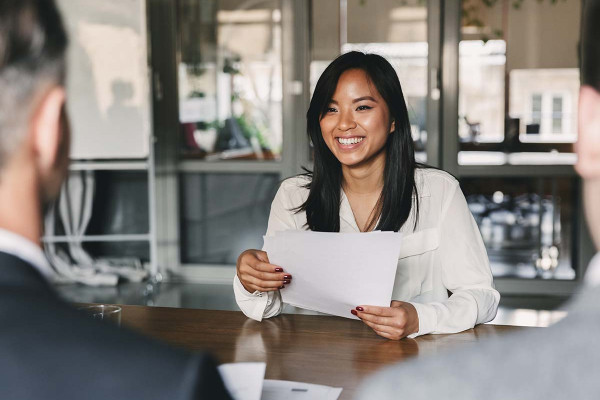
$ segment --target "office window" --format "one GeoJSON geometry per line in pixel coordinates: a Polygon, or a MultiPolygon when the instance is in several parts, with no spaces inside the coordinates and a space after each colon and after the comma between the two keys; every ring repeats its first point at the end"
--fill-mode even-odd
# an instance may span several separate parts
{"type": "Polygon", "coordinates": [[[539,132],[541,122],[542,108],[542,95],[537,93],[531,96],[531,111],[530,124],[537,125],[537,131],[539,132]]]}
{"type": "Polygon", "coordinates": [[[563,125],[563,98],[560,96],[554,96],[552,99],[552,133],[561,133],[563,125]]]}
{"type": "Polygon", "coordinates": [[[565,0],[561,1],[488,2],[482,1],[463,3],[461,34],[459,45],[459,111],[458,134],[460,152],[458,156],[459,165],[487,165],[510,164],[513,159],[505,154],[519,153],[518,159],[522,162],[530,155],[532,162],[540,162],[569,164],[574,162],[571,144],[577,140],[577,95],[579,88],[578,51],[580,28],[581,0],[565,0]]]}
{"type": "Polygon", "coordinates": [[[178,69],[179,91],[179,118],[181,126],[181,152],[183,157],[215,161],[232,159],[257,160],[276,160],[280,158],[282,146],[282,115],[281,6],[279,0],[246,1],[218,1],[179,0],[178,5],[179,60],[178,69]]]}

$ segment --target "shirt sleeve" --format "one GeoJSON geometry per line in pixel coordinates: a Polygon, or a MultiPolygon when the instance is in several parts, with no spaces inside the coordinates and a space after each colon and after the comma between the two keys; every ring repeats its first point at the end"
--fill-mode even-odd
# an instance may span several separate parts
{"type": "Polygon", "coordinates": [[[439,258],[441,263],[442,281],[447,290],[453,294],[444,302],[421,303],[411,302],[417,311],[419,319],[419,332],[408,337],[414,337],[431,333],[455,333],[472,328],[478,324],[488,322],[495,317],[500,297],[499,291],[495,290],[486,250],[477,226],[457,182],[450,191],[449,201],[445,204],[441,214],[439,258]]]}
{"type": "MultiPolygon", "coordinates": [[[[243,313],[248,317],[255,320],[260,321],[264,318],[269,318],[280,314],[283,308],[283,304],[279,290],[268,292],[261,292],[257,291],[250,293],[245,289],[236,274],[234,278],[233,285],[236,302],[243,313]]],[[[271,206],[266,236],[272,236],[276,232],[280,231],[297,229],[293,216],[294,212],[287,197],[286,190],[287,183],[283,182],[276,194],[271,206]]]]}

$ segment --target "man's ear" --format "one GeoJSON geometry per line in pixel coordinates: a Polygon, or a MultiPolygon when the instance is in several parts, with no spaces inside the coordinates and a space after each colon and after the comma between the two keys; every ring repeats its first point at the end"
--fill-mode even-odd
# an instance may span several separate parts
{"type": "Polygon", "coordinates": [[[600,92],[589,86],[585,85],[580,88],[579,105],[579,126],[582,127],[589,125],[592,121],[599,118],[600,114],[600,92]]]}
{"type": "Polygon", "coordinates": [[[45,93],[38,103],[33,115],[31,129],[33,149],[37,156],[39,166],[45,170],[51,169],[56,165],[60,150],[60,145],[63,133],[61,115],[66,97],[64,88],[59,86],[55,86],[45,93]]]}
{"type": "Polygon", "coordinates": [[[578,139],[575,148],[578,158],[575,168],[582,177],[588,179],[596,179],[600,178],[600,92],[589,86],[582,86],[580,90],[579,105],[579,116],[578,139]]]}

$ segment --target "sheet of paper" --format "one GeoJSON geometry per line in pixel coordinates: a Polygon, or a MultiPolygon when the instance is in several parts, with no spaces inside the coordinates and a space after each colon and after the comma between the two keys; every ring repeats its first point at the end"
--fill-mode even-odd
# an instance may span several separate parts
{"type": "Polygon", "coordinates": [[[342,388],[335,388],[327,386],[288,381],[274,380],[264,380],[263,389],[261,400],[337,400],[342,391],[342,388]]]}
{"type": "Polygon", "coordinates": [[[348,233],[334,233],[303,231],[284,231],[265,238],[265,248],[271,264],[279,265],[292,276],[292,282],[280,291],[284,302],[298,307],[349,318],[358,319],[349,312],[359,305],[389,306],[391,300],[401,243],[402,234],[391,232],[348,233]]]}
{"type": "Polygon", "coordinates": [[[225,385],[234,400],[260,400],[263,387],[263,383],[266,366],[262,361],[255,363],[239,363],[221,364],[218,368],[225,385]]]}

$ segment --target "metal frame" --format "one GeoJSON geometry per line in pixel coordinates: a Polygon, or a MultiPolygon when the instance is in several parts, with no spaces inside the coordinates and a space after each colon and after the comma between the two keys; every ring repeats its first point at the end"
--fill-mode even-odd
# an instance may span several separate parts
{"type": "Polygon", "coordinates": [[[427,164],[436,167],[441,167],[441,156],[442,150],[441,146],[442,142],[440,136],[442,131],[441,126],[441,97],[442,89],[441,85],[442,81],[442,20],[443,10],[442,8],[443,0],[429,0],[427,14],[428,46],[428,73],[427,123],[427,140],[426,144],[427,164]]]}
{"type": "Polygon", "coordinates": [[[151,62],[153,103],[153,121],[154,133],[153,144],[155,164],[154,174],[155,178],[155,185],[151,195],[154,199],[155,217],[156,262],[161,273],[177,270],[179,257],[179,242],[178,181],[177,168],[179,123],[178,108],[177,57],[176,47],[177,41],[175,19],[176,21],[176,2],[169,0],[148,0],[148,13],[151,26],[151,62]]]}
{"type": "Polygon", "coordinates": [[[458,48],[460,37],[460,29],[462,10],[460,1],[451,0],[451,1],[444,0],[442,12],[442,32],[443,37],[442,52],[442,118],[442,135],[440,136],[441,156],[440,165],[443,169],[456,176],[458,175],[458,165],[457,156],[459,147],[458,146],[458,66],[459,59],[458,48]]]}

